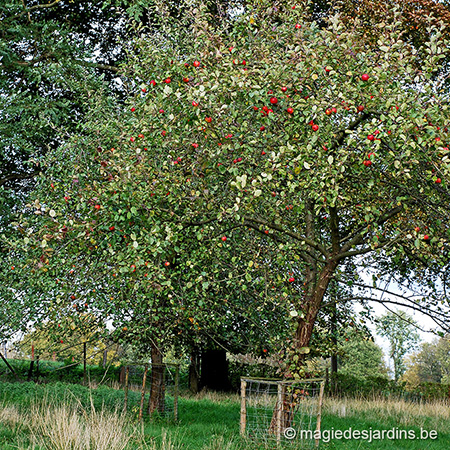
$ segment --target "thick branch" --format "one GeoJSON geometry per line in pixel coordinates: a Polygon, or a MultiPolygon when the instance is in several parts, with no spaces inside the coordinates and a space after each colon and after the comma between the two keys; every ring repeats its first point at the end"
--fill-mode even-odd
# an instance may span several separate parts
{"type": "Polygon", "coordinates": [[[93,62],[89,62],[81,60],[74,60],[81,65],[86,67],[90,67],[98,69],[111,71],[117,73],[119,72],[119,68],[118,68],[114,66],[97,63],[93,62]]]}
{"type": "Polygon", "coordinates": [[[59,0],[55,0],[54,2],[46,4],[39,4],[26,9],[20,13],[12,17],[10,20],[14,20],[21,17],[26,14],[28,14],[33,11],[39,9],[43,9],[50,8],[56,5],[61,1],[59,0]]]}
{"type": "Polygon", "coordinates": [[[0,179],[0,186],[1,186],[12,180],[19,180],[30,179],[36,177],[41,172],[40,170],[27,174],[12,174],[0,179]]]}
{"type": "MultiPolygon", "coordinates": [[[[109,65],[98,63],[85,61],[77,59],[72,60],[76,62],[80,65],[84,67],[89,67],[98,69],[103,70],[107,70],[115,73],[119,73],[119,68],[109,65]]],[[[55,58],[54,54],[45,53],[39,57],[32,60],[26,61],[15,61],[8,64],[13,67],[14,65],[22,67],[27,67],[32,66],[40,62],[51,58],[55,58]]],[[[0,64],[0,67],[7,65],[5,64],[0,64]]]]}
{"type": "MultiPolygon", "coordinates": [[[[253,229],[259,233],[270,238],[276,242],[279,243],[285,243],[285,241],[277,235],[273,233],[266,235],[266,234],[262,232],[258,226],[251,222],[246,220],[245,222],[244,220],[244,225],[253,229]]],[[[304,261],[309,263],[313,257],[311,254],[307,253],[300,252],[299,255],[304,261]]]]}
{"type": "MultiPolygon", "coordinates": [[[[367,224],[366,224],[342,239],[341,238],[341,242],[344,242],[350,239],[342,248],[342,253],[349,251],[353,246],[360,244],[364,242],[364,235],[368,232],[364,232],[367,228],[367,224]]],[[[383,224],[403,210],[403,205],[399,205],[396,207],[391,209],[381,216],[374,222],[379,226],[383,224]]]]}
{"type": "Polygon", "coordinates": [[[268,228],[270,228],[288,236],[298,241],[303,242],[313,249],[318,250],[321,254],[327,258],[329,256],[327,250],[321,245],[314,240],[291,231],[285,230],[280,226],[268,222],[262,219],[258,218],[245,217],[245,220],[263,225],[268,228]]]}
{"type": "Polygon", "coordinates": [[[406,307],[419,312],[429,317],[439,326],[446,331],[450,331],[448,324],[449,317],[445,315],[422,307],[395,301],[387,299],[379,299],[363,297],[353,297],[348,300],[353,301],[370,301],[383,304],[390,304],[402,307],[406,307]],[[441,317],[436,317],[440,315],[441,317]]]}
{"type": "Polygon", "coordinates": [[[350,131],[354,130],[357,126],[367,118],[368,118],[372,115],[369,113],[364,112],[356,119],[348,125],[345,129],[338,132],[335,139],[329,148],[331,151],[338,147],[342,144],[344,140],[346,135],[346,131],[350,131]]]}
{"type": "Polygon", "coordinates": [[[335,207],[330,207],[330,222],[331,234],[332,250],[333,254],[338,254],[340,249],[340,245],[339,224],[339,220],[337,212],[337,208],[334,206],[335,207]]]}
{"type": "Polygon", "coordinates": [[[367,247],[357,250],[353,250],[345,251],[341,252],[331,259],[339,261],[346,258],[357,256],[369,253],[374,250],[383,248],[393,244],[401,239],[401,233],[396,238],[392,239],[387,239],[383,241],[379,241],[376,248],[367,247]]]}

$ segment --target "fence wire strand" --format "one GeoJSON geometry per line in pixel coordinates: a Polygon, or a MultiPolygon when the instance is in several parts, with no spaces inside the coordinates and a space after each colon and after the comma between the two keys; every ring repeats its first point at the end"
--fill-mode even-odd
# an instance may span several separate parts
{"type": "Polygon", "coordinates": [[[295,444],[297,449],[299,444],[303,448],[314,448],[316,444],[314,433],[317,428],[317,420],[320,409],[320,397],[322,380],[277,381],[243,378],[246,384],[245,391],[245,419],[241,417],[245,424],[245,435],[249,438],[256,441],[270,442],[274,440],[281,444],[290,445],[295,444]]]}

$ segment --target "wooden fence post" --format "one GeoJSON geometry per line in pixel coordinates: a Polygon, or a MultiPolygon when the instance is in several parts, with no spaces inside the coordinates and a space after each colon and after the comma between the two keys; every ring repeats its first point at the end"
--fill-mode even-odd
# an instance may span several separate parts
{"type": "Polygon", "coordinates": [[[148,370],[148,364],[145,364],[145,368],[143,378],[142,391],[141,396],[141,400],[139,414],[139,421],[141,422],[142,420],[144,403],[145,395],[145,389],[146,381],[148,370]]]}
{"type": "Polygon", "coordinates": [[[176,366],[175,377],[174,397],[174,420],[177,421],[178,419],[178,406],[179,386],[179,367],[178,365],[176,366]]]}
{"type": "Polygon", "coordinates": [[[125,375],[124,394],[124,409],[125,413],[127,411],[128,393],[128,389],[129,371],[129,366],[126,366],[125,375]]]}
{"type": "Polygon", "coordinates": [[[277,387],[278,394],[277,392],[277,396],[276,427],[276,436],[277,444],[280,444],[281,440],[282,417],[283,403],[283,387],[281,383],[278,383],[277,387]]]}
{"type": "Polygon", "coordinates": [[[247,382],[243,379],[241,379],[241,399],[240,420],[240,432],[241,436],[245,436],[246,430],[246,390],[247,382]]]}
{"type": "Polygon", "coordinates": [[[0,351],[0,356],[5,363],[9,369],[14,375],[16,378],[17,379],[18,379],[18,375],[17,374],[13,368],[9,363],[3,354],[0,351]]]}
{"type": "Polygon", "coordinates": [[[83,384],[86,385],[87,383],[87,375],[86,371],[87,359],[87,344],[85,341],[83,344],[83,384]]]}
{"type": "MultiPolygon", "coordinates": [[[[321,428],[321,419],[322,411],[323,397],[324,393],[325,381],[322,381],[320,387],[318,403],[317,419],[316,430],[317,435],[319,435],[321,428]]],[[[319,447],[320,440],[316,438],[315,443],[316,448],[319,447]]]]}

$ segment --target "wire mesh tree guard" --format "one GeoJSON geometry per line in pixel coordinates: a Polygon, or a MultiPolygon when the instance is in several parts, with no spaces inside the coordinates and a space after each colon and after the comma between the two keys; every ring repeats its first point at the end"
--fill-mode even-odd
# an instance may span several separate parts
{"type": "Polygon", "coordinates": [[[142,420],[144,414],[151,417],[157,415],[166,419],[178,420],[179,373],[179,366],[174,364],[162,364],[128,363],[121,368],[120,381],[124,390],[124,411],[131,410],[133,413],[139,411],[139,420],[142,420]],[[133,405],[129,404],[128,390],[140,391],[141,397],[139,405],[133,405]]]}
{"type": "Polygon", "coordinates": [[[318,433],[320,432],[322,407],[325,381],[321,379],[306,379],[293,381],[256,378],[241,378],[241,410],[240,427],[241,435],[253,440],[267,443],[275,441],[279,444],[289,444],[295,443],[303,448],[313,448],[319,445],[318,433]]]}

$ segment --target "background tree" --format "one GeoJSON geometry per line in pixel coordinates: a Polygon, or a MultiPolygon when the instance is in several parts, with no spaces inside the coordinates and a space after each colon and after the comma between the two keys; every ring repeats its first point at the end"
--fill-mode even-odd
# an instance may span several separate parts
{"type": "Polygon", "coordinates": [[[450,346],[448,336],[436,339],[431,342],[425,342],[420,345],[419,350],[408,357],[406,361],[407,370],[403,375],[402,379],[406,381],[409,385],[415,386],[423,382],[431,382],[448,384],[450,381],[450,366],[449,362],[450,346]]]}
{"type": "Polygon", "coordinates": [[[389,356],[392,360],[394,365],[393,373],[395,381],[398,381],[406,369],[404,358],[409,352],[415,348],[419,340],[419,336],[417,332],[417,323],[405,311],[393,311],[387,313],[379,318],[377,325],[377,331],[379,335],[387,339],[389,343],[389,356]]]}
{"type": "Polygon", "coordinates": [[[372,338],[350,330],[346,333],[346,337],[340,342],[339,369],[339,373],[362,379],[366,379],[372,377],[387,377],[387,370],[384,362],[382,349],[374,342],[372,338]]]}

